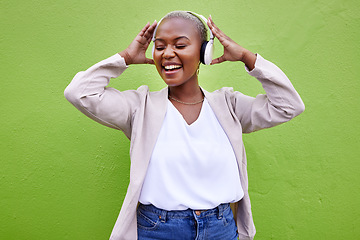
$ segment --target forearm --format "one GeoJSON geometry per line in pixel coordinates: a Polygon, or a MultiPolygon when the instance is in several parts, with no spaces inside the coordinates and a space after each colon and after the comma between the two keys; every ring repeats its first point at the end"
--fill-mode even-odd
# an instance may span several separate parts
{"type": "Polygon", "coordinates": [[[290,120],[304,111],[304,104],[299,95],[286,75],[274,64],[264,59],[258,54],[254,69],[250,71],[250,69],[246,67],[246,69],[250,75],[258,79],[261,83],[266,93],[266,94],[260,94],[253,98],[239,94],[238,95],[241,99],[236,106],[236,110],[243,127],[244,132],[250,132],[271,127],[290,120]]]}
{"type": "Polygon", "coordinates": [[[111,78],[117,78],[127,67],[124,60],[117,54],[116,54],[96,64],[84,71],[78,73],[64,91],[65,98],[76,107],[80,111],[92,119],[104,125],[114,128],[123,130],[125,132],[131,118],[132,108],[128,102],[130,99],[136,99],[136,94],[129,91],[127,93],[121,92],[115,89],[107,87],[111,78]]]}
{"type": "Polygon", "coordinates": [[[118,77],[127,67],[125,63],[124,59],[116,55],[114,55],[92,66],[86,70],[81,72],[77,73],[71,82],[67,87],[64,92],[64,94],[68,101],[75,105],[79,105],[76,103],[82,98],[92,95],[101,94],[109,83],[110,79],[118,77]]]}
{"type": "Polygon", "coordinates": [[[258,56],[257,62],[255,67],[249,74],[257,78],[261,82],[263,87],[266,92],[266,95],[269,100],[269,103],[274,106],[277,110],[282,111],[291,118],[295,117],[304,111],[304,104],[302,100],[292,84],[288,78],[285,74],[281,69],[271,62],[265,59],[260,56],[258,56]]]}
{"type": "Polygon", "coordinates": [[[257,58],[256,54],[255,54],[248,50],[244,49],[243,56],[241,60],[250,71],[254,69],[255,67],[256,58],[257,58]]]}

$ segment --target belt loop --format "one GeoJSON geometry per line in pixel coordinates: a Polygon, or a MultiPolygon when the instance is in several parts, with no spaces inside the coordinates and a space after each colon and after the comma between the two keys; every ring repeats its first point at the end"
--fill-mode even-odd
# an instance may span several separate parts
{"type": "Polygon", "coordinates": [[[218,219],[222,219],[224,210],[227,208],[228,204],[220,204],[218,207],[218,219]]]}
{"type": "Polygon", "coordinates": [[[165,210],[161,210],[161,212],[159,216],[160,221],[164,223],[166,222],[167,211],[165,210]]]}

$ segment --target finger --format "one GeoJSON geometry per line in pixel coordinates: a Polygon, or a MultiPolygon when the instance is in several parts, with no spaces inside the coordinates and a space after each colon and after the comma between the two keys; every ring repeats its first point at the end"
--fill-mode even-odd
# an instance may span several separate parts
{"type": "Polygon", "coordinates": [[[209,17],[210,23],[214,29],[216,29],[219,33],[223,33],[220,29],[214,22],[211,16],[209,17]]]}
{"type": "Polygon", "coordinates": [[[157,25],[158,24],[156,20],[155,19],[151,26],[151,29],[152,27],[154,30],[157,25]]]}
{"type": "Polygon", "coordinates": [[[214,31],[214,28],[213,23],[211,19],[211,16],[209,16],[207,23],[207,24],[210,29],[212,33],[213,31],[213,35],[214,33],[213,29],[214,31]]]}
{"type": "Polygon", "coordinates": [[[211,15],[209,18],[208,25],[211,30],[216,37],[221,41],[222,40],[224,40],[228,38],[227,35],[224,34],[223,31],[220,30],[213,21],[211,15]]]}
{"type": "Polygon", "coordinates": [[[220,32],[216,29],[214,28],[212,31],[214,36],[215,36],[224,47],[227,47],[229,45],[229,41],[231,41],[231,39],[227,36],[221,32],[220,32]]]}
{"type": "Polygon", "coordinates": [[[144,37],[148,39],[149,38],[151,39],[153,36],[153,34],[157,24],[156,19],[148,28],[144,34],[144,37]]]}
{"type": "Polygon", "coordinates": [[[211,16],[209,18],[208,25],[210,28],[218,33],[222,32],[221,31],[216,25],[213,20],[211,16]]]}
{"type": "Polygon", "coordinates": [[[212,25],[211,30],[216,37],[220,40],[222,39],[226,39],[227,36],[218,28],[214,26],[213,27],[212,25]]]}
{"type": "Polygon", "coordinates": [[[149,28],[150,25],[149,21],[142,29],[138,35],[142,37],[142,35],[143,37],[145,33],[148,28],[149,28]]]}
{"type": "Polygon", "coordinates": [[[212,19],[211,14],[208,19],[208,22],[207,23],[209,27],[211,27],[215,24],[214,23],[212,19]]]}
{"type": "Polygon", "coordinates": [[[145,61],[146,64],[154,64],[154,63],[153,59],[146,58],[145,61]]]}
{"type": "Polygon", "coordinates": [[[223,62],[227,60],[225,59],[224,55],[223,55],[220,57],[212,60],[211,65],[218,64],[223,62]]]}
{"type": "Polygon", "coordinates": [[[146,45],[149,45],[151,43],[152,39],[152,37],[150,37],[146,39],[146,45]]]}

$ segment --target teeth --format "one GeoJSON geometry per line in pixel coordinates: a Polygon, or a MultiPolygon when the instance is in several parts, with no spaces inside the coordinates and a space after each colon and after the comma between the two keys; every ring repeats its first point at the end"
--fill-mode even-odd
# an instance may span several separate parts
{"type": "Polygon", "coordinates": [[[182,67],[179,65],[168,65],[163,67],[167,70],[170,70],[180,68],[182,67]]]}

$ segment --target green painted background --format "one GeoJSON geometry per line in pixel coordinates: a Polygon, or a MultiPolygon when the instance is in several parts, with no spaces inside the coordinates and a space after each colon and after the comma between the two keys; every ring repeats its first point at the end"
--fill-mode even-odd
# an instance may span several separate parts
{"type": "MultiPolygon", "coordinates": [[[[1,108],[0,225],[0,239],[9,240],[71,240],[108,239],[126,191],[129,175],[128,142],[121,132],[104,127],[86,118],[65,100],[62,92],[76,73],[125,48],[147,21],[159,20],[167,12],[177,9],[191,10],[207,16],[211,14],[219,27],[240,44],[279,65],[289,77],[305,102],[306,111],[293,121],[275,128],[244,136],[247,151],[251,198],[257,231],[256,240],[321,239],[360,239],[359,123],[360,113],[359,95],[360,87],[359,15],[360,5],[358,0],[334,0],[312,1],[308,0],[248,1],[241,0],[223,1],[216,0],[156,1],[43,0],[1,1],[1,85],[0,104],[1,108]]],[[[233,86],[246,94],[254,96],[263,91],[259,83],[247,75],[240,63],[225,63],[211,67],[201,67],[200,82],[208,91],[224,86],[233,86]]],[[[118,89],[132,89],[144,84],[149,85],[151,90],[159,90],[165,86],[153,66],[131,66],[118,81],[111,84],[118,89]]],[[[216,56],[223,51],[217,41],[216,56]]]]}

